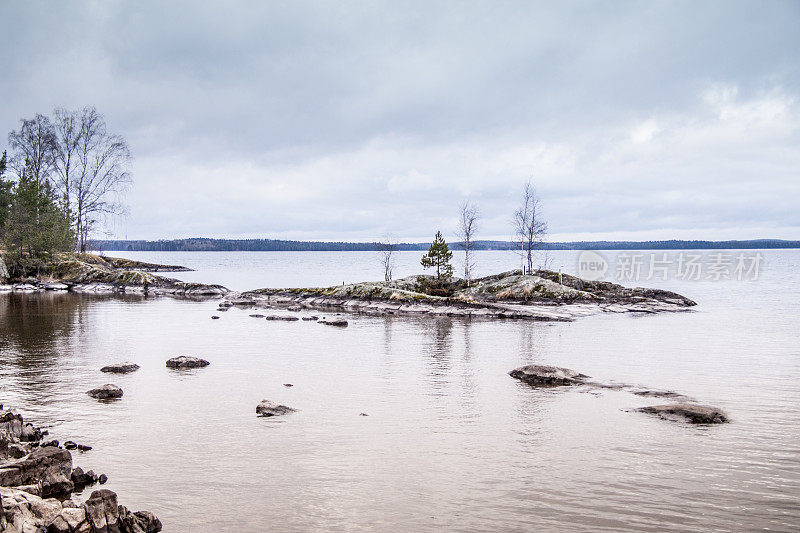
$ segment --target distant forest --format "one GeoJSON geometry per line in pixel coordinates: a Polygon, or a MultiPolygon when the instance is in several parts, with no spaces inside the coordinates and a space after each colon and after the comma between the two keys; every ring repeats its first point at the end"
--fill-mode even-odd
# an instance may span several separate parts
{"type": "MultiPolygon", "coordinates": [[[[379,243],[300,241],[265,239],[247,239],[241,240],[201,238],[149,241],[141,240],[95,240],[90,243],[90,249],[101,251],[378,251],[385,248],[385,244],[379,243]]],[[[551,242],[542,244],[541,248],[549,250],[639,250],[662,249],[755,249],[800,248],[800,241],[793,241],[772,239],[752,240],[706,241],[700,240],[623,241],[551,242]]],[[[472,243],[473,250],[516,250],[520,247],[519,243],[508,241],[495,241],[483,240],[472,243]]],[[[431,243],[401,243],[394,245],[396,250],[405,251],[414,251],[427,250],[431,243]]],[[[456,249],[463,247],[457,242],[450,245],[456,249]]]]}

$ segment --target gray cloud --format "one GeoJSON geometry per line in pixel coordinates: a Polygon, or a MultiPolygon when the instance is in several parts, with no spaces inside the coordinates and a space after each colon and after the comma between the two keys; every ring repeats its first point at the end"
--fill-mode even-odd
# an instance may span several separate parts
{"type": "Polygon", "coordinates": [[[129,217],[112,225],[118,236],[149,238],[181,236],[250,236],[334,239],[374,239],[388,230],[407,238],[425,238],[437,228],[452,232],[457,204],[467,195],[483,206],[483,235],[504,237],[521,183],[532,174],[543,197],[552,231],[561,238],[798,237],[800,222],[797,207],[800,160],[800,6],[795,2],[589,2],[231,3],[28,3],[4,3],[0,8],[7,45],[1,48],[0,129],[10,131],[20,118],[58,106],[97,105],[114,129],[129,138],[136,159],[129,217]]]}

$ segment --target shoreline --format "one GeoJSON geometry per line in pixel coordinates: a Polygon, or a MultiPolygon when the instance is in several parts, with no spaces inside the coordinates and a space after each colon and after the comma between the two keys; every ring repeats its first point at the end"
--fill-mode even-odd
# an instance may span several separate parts
{"type": "Polygon", "coordinates": [[[0,531],[11,533],[42,532],[64,533],[106,531],[106,526],[120,533],[156,533],[162,530],[162,523],[153,513],[146,511],[132,511],[117,502],[117,493],[107,489],[96,489],[81,505],[72,499],[74,492],[82,492],[92,486],[105,483],[108,478],[105,474],[98,475],[74,465],[71,450],[87,453],[92,447],[70,441],[45,440],[48,431],[25,422],[22,416],[13,409],[5,409],[0,403],[0,531]]]}

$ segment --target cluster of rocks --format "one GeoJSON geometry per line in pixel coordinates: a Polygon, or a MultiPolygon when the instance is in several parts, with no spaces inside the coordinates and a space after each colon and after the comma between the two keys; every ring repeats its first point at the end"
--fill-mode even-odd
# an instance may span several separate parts
{"type": "MultiPolygon", "coordinates": [[[[650,406],[632,409],[632,411],[654,414],[668,420],[680,420],[695,424],[716,424],[728,422],[728,416],[718,408],[691,403],[682,400],[689,400],[685,396],[673,391],[643,390],[632,390],[633,394],[644,397],[654,397],[681,400],[679,403],[650,406]]],[[[582,385],[601,388],[624,389],[633,389],[628,385],[607,385],[588,381],[589,376],[570,369],[544,365],[526,365],[510,371],[509,375],[529,385],[536,387],[553,387],[582,385]]]]}
{"type": "Polygon", "coordinates": [[[26,423],[18,412],[0,407],[0,531],[10,533],[148,533],[161,531],[161,522],[150,512],[131,512],[123,506],[118,505],[116,493],[106,490],[94,491],[89,499],[80,506],[70,498],[71,493],[94,483],[103,483],[108,479],[104,474],[98,475],[91,471],[85,472],[79,467],[74,468],[70,449],[92,449],[67,440],[62,448],[56,440],[40,442],[47,432],[26,423]]]}

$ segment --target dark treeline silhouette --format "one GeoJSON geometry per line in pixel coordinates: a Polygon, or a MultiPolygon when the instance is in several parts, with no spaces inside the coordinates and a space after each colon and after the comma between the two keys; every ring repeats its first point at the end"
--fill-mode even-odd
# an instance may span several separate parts
{"type": "MultiPolygon", "coordinates": [[[[90,243],[90,249],[102,251],[382,251],[386,245],[379,242],[339,242],[301,241],[266,239],[245,239],[241,240],[227,239],[191,238],[183,239],[148,241],[142,240],[97,240],[90,243]]],[[[706,241],[702,240],[623,241],[594,241],[541,243],[540,249],[555,250],[641,250],[664,249],[755,249],[800,248],[800,241],[793,241],[773,239],[750,240],[706,241]]],[[[508,241],[497,241],[483,240],[471,243],[471,248],[477,250],[519,250],[519,243],[508,241]]],[[[397,243],[395,249],[401,251],[413,251],[428,250],[431,243],[397,243]]],[[[463,248],[463,243],[453,243],[453,248],[463,248]]]]}

